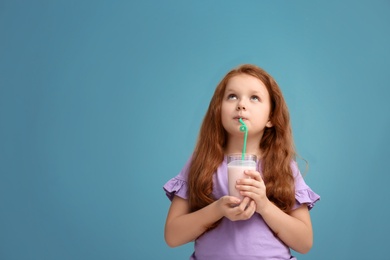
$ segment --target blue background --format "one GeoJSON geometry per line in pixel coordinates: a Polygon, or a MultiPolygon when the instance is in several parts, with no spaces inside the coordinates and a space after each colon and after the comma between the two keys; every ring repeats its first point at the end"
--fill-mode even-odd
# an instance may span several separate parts
{"type": "Polygon", "coordinates": [[[193,150],[200,125],[215,87],[228,70],[242,63],[256,63],[273,75],[282,89],[290,109],[297,151],[310,163],[305,181],[321,196],[321,200],[311,212],[316,242],[308,255],[295,254],[301,259],[383,259],[387,257],[390,211],[388,199],[390,140],[388,135],[390,128],[389,78],[390,70],[390,4],[389,0],[357,1],[87,1],[3,1],[0,5],[0,258],[7,260],[22,259],[187,259],[192,252],[192,244],[172,249],[166,246],[163,237],[165,217],[170,204],[162,189],[163,184],[178,173],[193,150]]]}

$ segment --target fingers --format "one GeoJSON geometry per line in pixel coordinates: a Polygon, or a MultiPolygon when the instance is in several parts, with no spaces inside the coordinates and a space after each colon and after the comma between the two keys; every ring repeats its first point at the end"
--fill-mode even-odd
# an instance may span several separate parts
{"type": "Polygon", "coordinates": [[[236,213],[237,215],[240,214],[245,211],[245,209],[249,206],[250,200],[248,197],[245,197],[240,204],[236,207],[235,208],[235,209],[237,213],[236,213]]]}
{"type": "Polygon", "coordinates": [[[225,196],[221,198],[222,201],[223,215],[232,221],[242,220],[246,220],[250,218],[256,211],[256,203],[251,199],[247,197],[245,197],[241,202],[238,198],[231,196],[225,196]]]}
{"type": "Polygon", "coordinates": [[[245,220],[250,218],[254,213],[256,209],[255,202],[247,197],[245,197],[241,203],[237,206],[232,209],[232,212],[234,216],[234,220],[245,220]]]}
{"type": "Polygon", "coordinates": [[[246,186],[251,186],[255,188],[261,188],[265,185],[261,176],[259,172],[251,170],[247,170],[243,172],[246,173],[244,174],[251,178],[245,178],[237,180],[237,183],[236,188],[240,190],[248,190],[249,187],[243,187],[246,186]]]}
{"type": "Polygon", "coordinates": [[[244,173],[248,176],[253,177],[251,178],[246,178],[238,180],[237,183],[236,187],[239,191],[241,196],[247,197],[254,201],[256,206],[257,208],[258,206],[264,204],[261,202],[267,199],[266,194],[266,188],[265,184],[262,179],[259,172],[253,171],[247,171],[244,173]]]}
{"type": "Polygon", "coordinates": [[[223,197],[224,201],[225,204],[230,206],[231,207],[235,206],[241,202],[242,201],[238,198],[233,196],[225,196],[223,197]]]}
{"type": "Polygon", "coordinates": [[[252,170],[246,170],[245,169],[244,174],[252,178],[253,179],[258,180],[256,181],[262,182],[263,180],[260,173],[258,171],[252,170]]]}
{"type": "Polygon", "coordinates": [[[237,190],[242,191],[250,191],[256,193],[258,193],[258,190],[264,186],[265,185],[261,182],[251,179],[240,179],[242,180],[238,180],[236,186],[235,186],[237,190]]]}

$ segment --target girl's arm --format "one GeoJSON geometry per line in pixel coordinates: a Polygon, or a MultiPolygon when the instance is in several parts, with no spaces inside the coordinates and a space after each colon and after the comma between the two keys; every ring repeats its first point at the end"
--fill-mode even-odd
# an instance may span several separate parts
{"type": "Polygon", "coordinates": [[[236,187],[240,190],[242,195],[250,198],[256,202],[256,210],[263,218],[266,223],[273,231],[287,246],[300,253],[306,253],[311,249],[313,242],[313,234],[310,216],[307,206],[304,205],[294,210],[289,214],[285,213],[274,204],[267,199],[265,185],[259,172],[255,171],[247,171],[244,173],[251,177],[251,179],[239,179],[236,187]]]}
{"type": "Polygon", "coordinates": [[[311,249],[313,242],[313,234],[309,211],[306,205],[302,206],[297,209],[293,210],[290,214],[287,214],[281,210],[275,205],[269,201],[268,205],[264,207],[260,213],[267,224],[284,243],[291,248],[296,251],[303,254],[307,253],[311,249]]]}
{"type": "Polygon", "coordinates": [[[174,195],[167,217],[165,227],[165,240],[168,245],[172,247],[179,246],[194,240],[206,231],[208,227],[223,217],[226,217],[233,221],[249,219],[254,213],[256,208],[255,203],[248,198],[245,198],[240,204],[240,199],[230,196],[225,196],[203,208],[197,211],[191,213],[188,200],[175,196],[174,195]],[[233,204],[237,206],[238,202],[240,206],[232,207],[233,204]]]}

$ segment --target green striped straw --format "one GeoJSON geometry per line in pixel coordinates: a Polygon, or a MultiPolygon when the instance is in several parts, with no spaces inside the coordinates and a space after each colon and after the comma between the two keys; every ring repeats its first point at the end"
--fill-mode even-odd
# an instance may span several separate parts
{"type": "Polygon", "coordinates": [[[239,118],[239,122],[243,125],[240,126],[240,131],[244,132],[244,141],[242,153],[242,160],[244,160],[246,151],[246,147],[247,139],[248,130],[246,125],[242,119],[243,118],[239,118]]]}

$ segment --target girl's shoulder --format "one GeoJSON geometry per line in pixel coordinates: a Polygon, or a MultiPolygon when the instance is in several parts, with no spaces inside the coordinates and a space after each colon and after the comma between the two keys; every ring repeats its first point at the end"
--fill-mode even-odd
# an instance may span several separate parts
{"type": "Polygon", "coordinates": [[[192,156],[190,156],[187,160],[183,167],[179,173],[176,177],[177,178],[182,180],[187,181],[188,177],[191,164],[192,160],[192,156]]]}
{"type": "Polygon", "coordinates": [[[301,189],[305,189],[308,187],[304,180],[304,179],[300,171],[298,164],[295,160],[292,160],[290,164],[290,168],[291,167],[294,180],[295,184],[295,189],[297,190],[301,189]]]}

